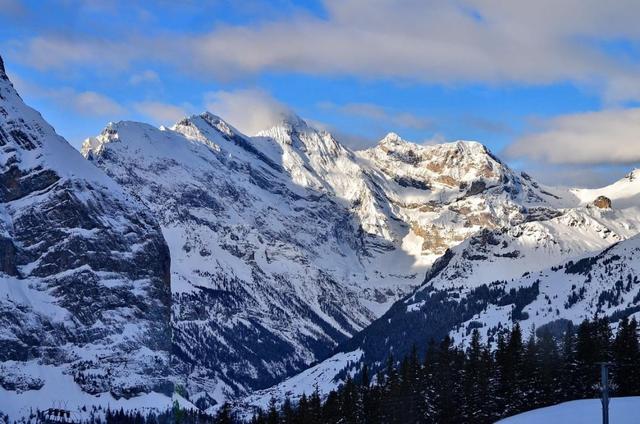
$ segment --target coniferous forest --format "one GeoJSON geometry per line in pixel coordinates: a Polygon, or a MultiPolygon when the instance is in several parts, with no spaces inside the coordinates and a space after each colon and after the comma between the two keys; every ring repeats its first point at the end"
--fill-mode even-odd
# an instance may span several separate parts
{"type": "MultiPolygon", "coordinates": [[[[582,322],[576,329],[571,325],[555,337],[549,330],[525,335],[517,323],[509,332],[498,334],[494,348],[481,342],[479,330],[474,329],[469,345],[464,349],[455,345],[448,336],[439,343],[429,343],[423,355],[417,347],[407,356],[398,361],[390,357],[385,369],[373,378],[366,367],[352,379],[348,379],[340,390],[330,393],[322,403],[316,393],[302,398],[296,406],[286,401],[279,409],[273,404],[268,411],[260,411],[253,419],[253,424],[300,423],[492,423],[499,419],[533,409],[575,399],[600,397],[600,362],[610,362],[610,387],[612,396],[640,395],[640,350],[638,342],[638,326],[635,320],[621,319],[614,335],[607,319],[595,319],[582,322]]],[[[219,422],[231,422],[227,412],[223,410],[219,422]]]]}
{"type": "MultiPolygon", "coordinates": [[[[533,409],[576,399],[600,397],[600,362],[610,362],[610,396],[640,395],[640,347],[638,339],[638,322],[624,318],[617,324],[615,332],[607,319],[586,320],[576,327],[570,324],[563,331],[524,331],[518,324],[497,334],[494,343],[482,343],[479,329],[474,329],[468,347],[457,346],[449,336],[438,343],[431,341],[421,350],[416,346],[405,358],[390,357],[380,371],[373,374],[366,365],[337,390],[322,398],[316,390],[294,402],[288,399],[278,403],[274,398],[267,410],[258,410],[250,421],[254,424],[372,424],[442,423],[492,423],[499,419],[533,409]]],[[[187,423],[233,424],[242,422],[235,413],[232,405],[224,404],[215,417],[177,408],[165,414],[144,416],[138,413],[107,412],[106,424],[187,423]]],[[[102,423],[102,419],[96,419],[93,424],[102,423]]]]}

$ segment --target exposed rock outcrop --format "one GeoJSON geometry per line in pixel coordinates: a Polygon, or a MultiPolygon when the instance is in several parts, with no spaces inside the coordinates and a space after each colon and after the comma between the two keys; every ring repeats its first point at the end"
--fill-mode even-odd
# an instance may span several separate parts
{"type": "Polygon", "coordinates": [[[605,196],[599,196],[594,200],[593,205],[595,206],[602,209],[611,209],[612,207],[612,200],[605,196]]]}

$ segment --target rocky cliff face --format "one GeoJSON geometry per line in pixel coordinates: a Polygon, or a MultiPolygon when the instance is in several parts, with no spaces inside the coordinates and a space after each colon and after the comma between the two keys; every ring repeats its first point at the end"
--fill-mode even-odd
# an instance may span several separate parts
{"type": "Polygon", "coordinates": [[[169,252],[157,222],[149,212],[123,191],[101,171],[87,161],[49,126],[38,113],[24,104],[0,65],[0,328],[0,411],[18,411],[24,407],[50,407],[54,401],[89,404],[110,399],[129,398],[154,392],[169,394],[173,390],[168,377],[170,341],[170,261],[169,252]]]}
{"type": "Polygon", "coordinates": [[[326,355],[340,342],[363,327],[375,317],[363,300],[368,294],[360,287],[342,282],[346,263],[353,262],[358,273],[357,257],[349,245],[357,242],[357,232],[347,211],[324,193],[292,183],[278,159],[257,147],[252,140],[240,134],[216,116],[208,113],[183,120],[170,129],[158,129],[144,124],[125,122],[111,125],[99,136],[87,142],[83,151],[86,156],[142,200],[157,215],[172,253],[173,321],[176,380],[190,392],[190,399],[200,405],[211,404],[232,395],[268,385],[326,355]]]}

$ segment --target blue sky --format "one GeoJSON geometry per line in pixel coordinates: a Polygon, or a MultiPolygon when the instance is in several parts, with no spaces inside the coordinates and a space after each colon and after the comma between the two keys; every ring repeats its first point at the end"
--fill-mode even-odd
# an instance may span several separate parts
{"type": "Polygon", "coordinates": [[[282,113],[293,111],[311,122],[333,131],[340,140],[355,148],[370,146],[390,130],[413,142],[426,143],[464,139],[481,141],[514,167],[526,170],[549,184],[598,185],[620,177],[640,161],[640,31],[637,24],[640,2],[621,0],[608,5],[598,0],[525,1],[465,0],[439,1],[418,0],[228,1],[30,1],[0,0],[0,50],[8,71],[25,100],[40,111],[76,148],[84,138],[99,133],[107,122],[125,119],[170,125],[182,116],[209,109],[250,134],[275,122],[282,113]]]}

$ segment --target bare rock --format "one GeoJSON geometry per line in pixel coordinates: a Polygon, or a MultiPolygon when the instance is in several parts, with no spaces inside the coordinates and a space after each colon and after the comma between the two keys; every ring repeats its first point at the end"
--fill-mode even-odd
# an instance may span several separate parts
{"type": "Polygon", "coordinates": [[[611,199],[605,196],[598,196],[593,203],[593,205],[599,208],[604,209],[611,209],[612,205],[611,199]]]}

